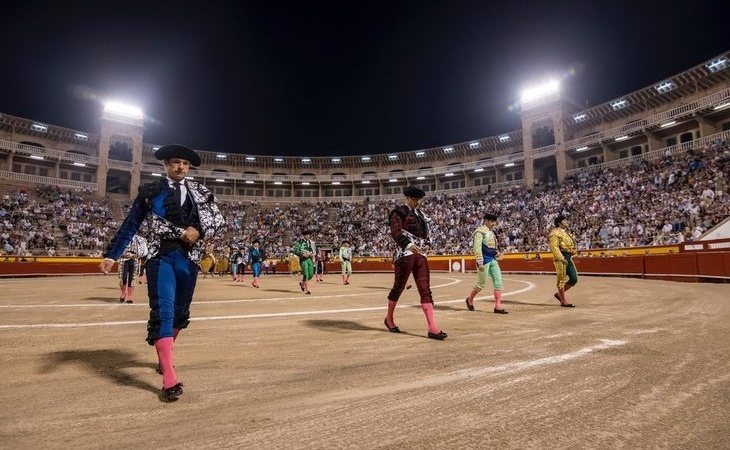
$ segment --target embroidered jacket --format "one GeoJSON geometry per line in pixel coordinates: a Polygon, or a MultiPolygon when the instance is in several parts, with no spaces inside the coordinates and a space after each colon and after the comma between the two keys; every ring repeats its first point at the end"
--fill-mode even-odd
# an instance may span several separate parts
{"type": "Polygon", "coordinates": [[[473,247],[477,263],[487,264],[494,260],[498,252],[496,236],[485,224],[476,229],[473,235],[474,243],[473,247]]]}
{"type": "Polygon", "coordinates": [[[293,248],[293,253],[298,256],[300,260],[304,260],[313,256],[316,252],[316,246],[313,240],[306,239],[303,238],[298,240],[295,244],[293,248]]]}
{"type": "Polygon", "coordinates": [[[550,251],[552,252],[554,260],[558,260],[570,257],[577,252],[576,244],[574,238],[566,231],[559,227],[555,227],[549,234],[549,243],[550,251]]]}
{"type": "Polygon", "coordinates": [[[428,234],[428,227],[425,219],[421,212],[411,208],[406,205],[399,205],[389,214],[389,222],[391,234],[397,245],[397,249],[395,259],[409,255],[408,247],[411,243],[420,247],[429,245],[428,234]]]}
{"type": "Polygon", "coordinates": [[[186,179],[188,201],[192,201],[191,214],[186,214],[184,208],[175,201],[175,190],[168,185],[167,178],[140,186],[139,193],[128,214],[104,253],[104,257],[117,260],[145,220],[148,227],[148,258],[152,258],[159,254],[163,242],[178,241],[188,226],[192,226],[199,230],[200,237],[194,244],[189,245],[179,241],[186,250],[188,258],[198,266],[204,251],[204,241],[220,233],[224,229],[225,221],[217,206],[214,195],[203,185],[186,179]]]}

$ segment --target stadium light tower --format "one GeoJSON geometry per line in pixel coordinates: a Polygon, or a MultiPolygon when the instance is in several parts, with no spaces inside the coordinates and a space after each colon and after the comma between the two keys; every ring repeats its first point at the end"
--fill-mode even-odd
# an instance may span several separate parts
{"type": "Polygon", "coordinates": [[[560,82],[557,80],[551,80],[543,84],[524,89],[521,94],[521,103],[523,107],[528,106],[533,106],[533,105],[554,99],[560,91],[560,82]]]}
{"type": "Polygon", "coordinates": [[[144,119],[144,114],[141,108],[132,105],[114,101],[108,101],[104,103],[103,114],[104,119],[112,120],[119,122],[128,123],[133,125],[142,126],[144,119]]]}

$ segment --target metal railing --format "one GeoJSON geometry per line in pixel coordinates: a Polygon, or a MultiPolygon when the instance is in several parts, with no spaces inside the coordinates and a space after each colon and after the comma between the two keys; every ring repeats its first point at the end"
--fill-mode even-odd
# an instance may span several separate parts
{"type": "Polygon", "coordinates": [[[6,150],[31,156],[36,156],[62,161],[84,163],[98,166],[99,162],[98,157],[63,151],[9,141],[4,140],[0,140],[0,150],[6,150]]]}
{"type": "Polygon", "coordinates": [[[629,165],[642,160],[655,160],[665,156],[668,152],[672,155],[683,153],[689,150],[713,143],[719,140],[725,140],[730,138],[730,131],[723,132],[686,142],[654,150],[637,155],[610,161],[585,167],[571,169],[566,171],[566,176],[570,176],[580,172],[591,171],[624,166],[629,165]]]}
{"type": "Polygon", "coordinates": [[[716,106],[730,100],[730,88],[712,94],[689,103],[674,108],[615,128],[568,141],[565,144],[566,150],[572,149],[605,141],[630,133],[686,116],[702,110],[716,106]]]}
{"type": "Polygon", "coordinates": [[[0,178],[4,179],[22,181],[36,184],[53,185],[61,187],[77,189],[84,189],[92,191],[98,191],[98,183],[85,182],[49,177],[20,173],[12,172],[4,170],[0,170],[0,178]]]}

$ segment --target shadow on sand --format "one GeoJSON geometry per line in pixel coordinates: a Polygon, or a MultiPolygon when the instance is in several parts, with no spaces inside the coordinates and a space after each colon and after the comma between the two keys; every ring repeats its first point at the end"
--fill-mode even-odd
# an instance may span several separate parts
{"type": "Polygon", "coordinates": [[[155,369],[158,365],[144,361],[139,361],[134,354],[116,349],[105,349],[101,350],[70,350],[54,352],[47,355],[47,362],[40,372],[49,374],[64,364],[79,364],[92,373],[111,380],[120,385],[144,390],[158,394],[159,388],[137,378],[133,375],[124,371],[125,368],[140,367],[155,369]]]}
{"type": "Polygon", "coordinates": [[[380,327],[371,327],[354,321],[342,320],[313,319],[305,321],[308,326],[328,331],[336,332],[341,331],[371,331],[384,332],[390,334],[411,336],[425,338],[428,336],[401,331],[400,333],[390,333],[384,326],[380,327]]]}

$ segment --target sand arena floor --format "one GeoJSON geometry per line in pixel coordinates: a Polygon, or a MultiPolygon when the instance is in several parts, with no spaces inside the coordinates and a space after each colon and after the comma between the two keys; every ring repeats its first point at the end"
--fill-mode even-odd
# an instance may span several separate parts
{"type": "Polygon", "coordinates": [[[582,276],[569,298],[578,308],[560,308],[552,297],[554,277],[505,275],[505,303],[510,315],[493,315],[490,296],[477,301],[477,312],[465,311],[464,300],[476,276],[433,273],[432,278],[437,322],[450,336],[444,342],[427,339],[425,321],[414,289],[403,294],[396,316],[402,335],[388,333],[382,323],[392,274],[354,274],[352,286],[341,286],[339,274],[327,275],[325,283],[313,283],[311,297],[300,293],[296,280],[286,275],[263,277],[260,290],[224,279],[200,279],[193,308],[194,321],[176,343],[176,367],[186,393],[174,404],[161,403],[156,396],[161,385],[154,350],[145,343],[146,287],[139,287],[134,305],[118,304],[115,276],[96,276],[0,280],[0,448],[366,448],[623,447],[728,448],[730,440],[730,286],[582,276]]]}

